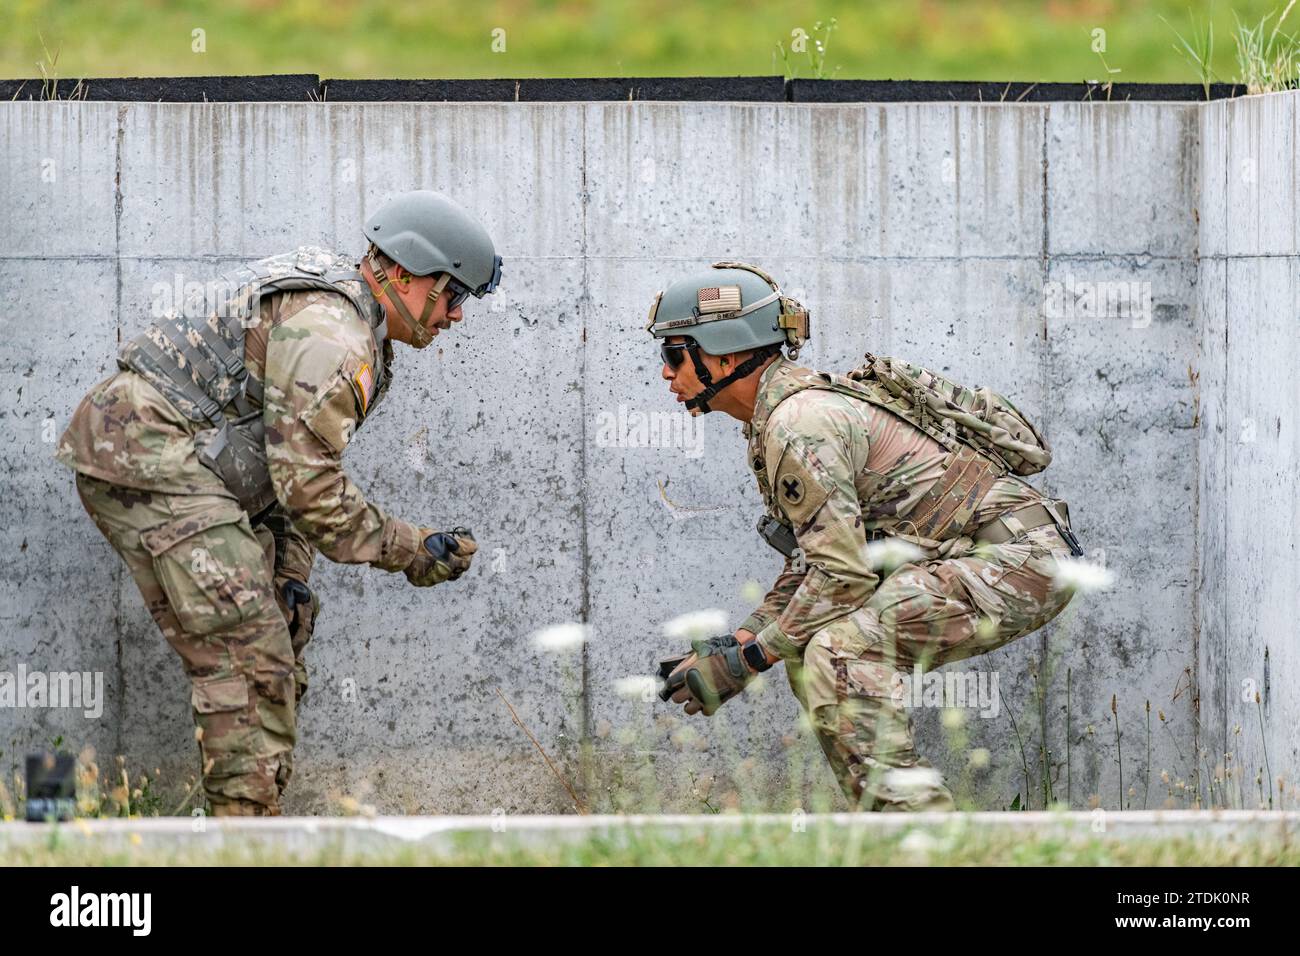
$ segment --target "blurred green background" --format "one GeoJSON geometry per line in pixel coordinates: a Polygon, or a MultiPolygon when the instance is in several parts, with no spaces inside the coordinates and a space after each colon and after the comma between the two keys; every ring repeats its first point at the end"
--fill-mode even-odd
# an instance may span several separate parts
{"type": "MultiPolygon", "coordinates": [[[[1216,3],[1152,0],[1068,0],[980,2],[913,0],[736,3],[710,0],[673,4],[648,0],[525,0],[365,3],[342,0],[1,0],[0,73],[9,78],[40,76],[40,65],[56,77],[199,75],[305,72],[340,78],[434,78],[740,75],[750,74],[815,76],[815,22],[836,19],[824,56],[825,77],[1045,81],[1200,82],[1198,72],[1175,49],[1175,29],[1192,38],[1191,14],[1199,23],[1214,22],[1213,64],[1219,81],[1237,77],[1233,40],[1234,12],[1250,23],[1283,6],[1274,0],[1216,3]],[[807,31],[806,52],[790,54],[788,65],[776,51],[780,42],[789,50],[796,29],[807,31]],[[194,30],[203,30],[204,52],[194,52],[194,30]],[[1095,50],[1097,29],[1105,31],[1102,57],[1095,50]]],[[[1294,10],[1284,27],[1296,27],[1300,14],[1294,10]]]]}

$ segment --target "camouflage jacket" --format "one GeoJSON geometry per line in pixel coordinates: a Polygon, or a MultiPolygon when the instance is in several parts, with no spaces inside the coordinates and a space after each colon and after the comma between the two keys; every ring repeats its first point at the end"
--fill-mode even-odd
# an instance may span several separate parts
{"type": "MultiPolygon", "coordinates": [[[[306,541],[337,563],[365,563],[390,571],[405,569],[421,547],[420,528],[390,515],[367,499],[345,472],[341,457],[353,434],[379,399],[388,380],[377,372],[391,363],[391,343],[380,341],[342,293],[321,290],[282,291],[265,296],[244,337],[244,361],[250,375],[262,382],[264,398],[262,410],[269,470],[280,510],[306,541]]],[[[185,414],[139,373],[123,369],[94,387],[80,403],[59,443],[56,459],[75,470],[124,487],[164,493],[230,495],[220,479],[199,460],[194,436],[206,426],[185,414]]],[[[367,288],[356,294],[378,308],[367,288]]]]}
{"type": "Polygon", "coordinates": [[[1032,486],[1012,475],[990,478],[986,491],[931,538],[917,532],[916,521],[953,463],[954,453],[917,427],[880,406],[827,387],[818,374],[780,358],[761,374],[754,416],[744,429],[748,442],[748,457],[769,514],[791,525],[800,551],[786,566],[760,606],[740,626],[759,634],[765,647],[783,657],[796,656],[817,631],[866,604],[881,580],[869,557],[867,541],[894,536],[918,546],[929,558],[956,557],[971,550],[973,542],[962,534],[1016,506],[1042,497],[1032,486]]]}

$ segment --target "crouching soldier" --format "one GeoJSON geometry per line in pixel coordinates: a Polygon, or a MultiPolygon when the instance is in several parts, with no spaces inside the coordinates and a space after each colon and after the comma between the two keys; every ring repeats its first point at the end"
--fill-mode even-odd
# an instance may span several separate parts
{"type": "Polygon", "coordinates": [[[808,337],[808,313],[759,268],[726,261],[668,286],[651,308],[649,330],[661,343],[663,379],[692,415],[719,410],[744,423],[749,460],[767,510],[759,532],[786,556],[785,567],[765,599],[734,634],[694,642],[691,654],[661,664],[661,697],[710,716],[757,674],[784,660],[788,678],[851,805],[872,810],[953,809],[953,799],[938,773],[916,751],[898,677],[991,651],[1046,624],[1067,605],[1071,593],[1053,583],[1056,558],[1081,552],[1069,526],[1065,502],[1046,498],[1019,477],[1039,472],[1051,461],[1047,444],[1007,399],[986,389],[968,390],[915,365],[868,355],[866,364],[846,376],[815,372],[787,360],[808,337]],[[910,552],[893,570],[879,557],[882,549],[910,552]]]}
{"type": "Polygon", "coordinates": [[[276,815],[292,770],[296,706],[308,684],[303,656],[320,607],[308,581],[316,550],[333,561],[400,571],[417,587],[458,578],[468,567],[477,546],[467,529],[441,532],[397,518],[370,501],[345,473],[341,457],[355,430],[369,417],[390,387],[393,340],[421,349],[462,317],[462,302],[495,290],[502,264],[484,227],[438,192],[416,191],[394,197],[364,224],[369,247],[363,262],[308,247],[263,261],[221,279],[161,318],[121,350],[116,372],[83,398],[60,442],[57,458],[73,469],[83,506],[129,568],[152,616],[189,675],[206,798],[216,815],[276,815]]]}

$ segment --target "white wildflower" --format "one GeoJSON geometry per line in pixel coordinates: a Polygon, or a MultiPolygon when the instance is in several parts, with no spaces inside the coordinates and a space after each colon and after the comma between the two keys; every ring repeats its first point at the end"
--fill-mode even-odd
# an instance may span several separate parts
{"type": "Polygon", "coordinates": [[[629,700],[635,700],[648,701],[652,700],[658,685],[655,677],[643,675],[633,675],[614,680],[615,693],[620,697],[629,700]]]}
{"type": "Polygon", "coordinates": [[[707,609],[698,611],[688,612],[673,618],[663,624],[663,632],[669,640],[690,640],[701,639],[721,634],[728,633],[728,616],[726,611],[719,609],[707,609]]]}
{"type": "Polygon", "coordinates": [[[919,856],[926,856],[938,846],[938,841],[927,833],[920,830],[913,830],[906,835],[900,843],[900,848],[903,852],[919,856]]]}
{"type": "Polygon", "coordinates": [[[925,559],[925,552],[914,544],[894,537],[888,537],[882,540],[866,542],[865,551],[866,560],[873,570],[882,570],[888,573],[900,566],[925,559]]]}
{"type": "Polygon", "coordinates": [[[1105,567],[1085,560],[1070,558],[1057,558],[1054,580],[1058,586],[1085,593],[1109,589],[1115,581],[1115,574],[1105,567]]]}
{"type": "Polygon", "coordinates": [[[885,786],[891,789],[896,789],[904,793],[911,794],[943,787],[942,775],[937,769],[917,766],[902,768],[891,768],[886,774],[884,780],[885,786]]]}
{"type": "Polygon", "coordinates": [[[563,652],[577,649],[589,640],[589,627],[584,624],[573,622],[548,627],[535,632],[530,639],[539,650],[551,652],[563,652]]]}

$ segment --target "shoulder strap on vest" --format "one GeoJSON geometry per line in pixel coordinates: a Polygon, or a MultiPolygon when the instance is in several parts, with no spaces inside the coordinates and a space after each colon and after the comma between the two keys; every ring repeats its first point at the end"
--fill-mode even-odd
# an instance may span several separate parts
{"type": "Polygon", "coordinates": [[[922,419],[913,413],[908,400],[891,394],[888,390],[874,382],[854,380],[844,375],[821,372],[786,363],[777,370],[760,395],[751,427],[754,435],[761,435],[771,414],[779,404],[791,396],[807,389],[820,389],[836,392],[858,400],[869,402],[902,418],[923,431],[950,451],[955,451],[963,443],[934,419],[922,419]]]}

